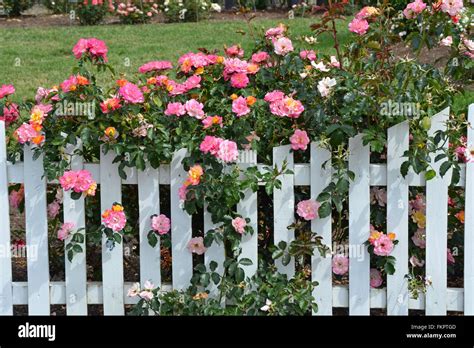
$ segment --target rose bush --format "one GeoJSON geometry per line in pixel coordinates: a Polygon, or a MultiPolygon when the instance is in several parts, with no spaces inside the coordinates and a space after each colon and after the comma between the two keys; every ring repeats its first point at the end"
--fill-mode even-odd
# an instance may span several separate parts
{"type": "MultiPolygon", "coordinates": [[[[9,145],[9,159],[15,161],[21,156],[20,145],[34,144],[35,157],[43,154],[46,174],[49,179],[59,179],[65,190],[71,190],[73,199],[85,194],[99,208],[93,194],[95,187],[88,174],[70,172],[70,157],[81,155],[87,163],[97,161],[101,151],[114,153],[120,177],[126,178],[126,167],[141,170],[170,162],[175,151],[187,148],[187,155],[182,164],[188,175],[178,194],[183,206],[190,215],[208,210],[215,228],[191,239],[187,246],[198,262],[190,289],[160,296],[152,284],[135,287],[131,295],[142,297],[136,313],[146,315],[148,308],[163,314],[175,313],[306,314],[315,307],[307,265],[308,258],[316,252],[325,255],[328,251],[317,232],[311,230],[310,220],[327,217],[332,211],[334,218],[334,240],[339,243],[347,241],[347,195],[350,182],[355,176],[347,167],[348,139],[359,133],[363,134],[364,143],[370,145],[372,162],[382,161],[386,154],[386,129],[408,119],[411,133],[410,149],[400,172],[405,175],[411,167],[417,174],[425,170],[427,181],[435,176],[427,155],[438,150],[449,137],[454,143],[437,161],[442,161],[441,174],[452,168],[454,181],[459,179],[459,161],[473,159],[471,147],[458,141],[467,129],[463,118],[452,118],[447,131],[428,137],[430,117],[449,104],[460,83],[454,69],[441,70],[429,65],[421,65],[414,60],[395,57],[394,46],[404,40],[417,40],[415,35],[401,36],[390,26],[394,19],[393,9],[386,2],[380,7],[366,7],[356,14],[349,27],[354,39],[346,48],[339,46],[336,23],[345,11],[343,4],[331,4],[319,23],[312,26],[313,34],[298,40],[291,40],[289,29],[282,24],[261,33],[250,52],[245,52],[239,45],[226,46],[223,51],[200,50],[182,55],[177,62],[155,61],[143,63],[135,76],[118,75],[108,63],[106,44],[97,38],[81,39],[72,50],[77,63],[70,76],[57,86],[39,89],[34,101],[22,105],[25,114],[17,120],[18,108],[9,99],[15,87],[5,84],[0,90],[0,101],[11,138],[9,145]],[[289,143],[298,162],[309,160],[308,144],[313,141],[332,152],[333,179],[316,200],[299,199],[295,213],[300,217],[290,228],[295,230],[295,240],[288,244],[283,242],[269,246],[263,255],[259,274],[247,279],[241,266],[249,265],[250,260],[239,259],[241,238],[246,234],[256,233],[248,217],[237,214],[235,208],[249,188],[256,193],[261,183],[268,196],[281,187],[279,175],[292,173],[285,166],[272,167],[272,148],[289,143]],[[226,253],[223,276],[216,273],[214,264],[207,270],[199,257],[214,243],[224,245],[226,253]],[[274,271],[272,264],[276,258],[287,265],[293,257],[297,264],[296,277],[290,280],[274,271]],[[317,51],[317,36],[329,32],[334,39],[334,55],[324,55],[317,51]],[[240,166],[240,150],[253,149],[264,167],[262,172],[254,165],[240,166]],[[416,105],[415,112],[396,112],[383,109],[392,103],[416,105]],[[97,83],[95,70],[109,73],[112,83],[105,87],[97,83]],[[298,308],[285,293],[290,287],[302,301],[298,308]],[[211,280],[219,289],[220,299],[208,297],[211,280]],[[83,149],[71,154],[64,150],[70,145],[77,145],[80,140],[83,149]],[[221,309],[220,302],[226,299],[235,302],[233,309],[221,309]],[[256,291],[263,283],[274,289],[267,294],[256,291]],[[190,308],[182,303],[195,303],[190,308]]],[[[115,204],[102,214],[102,221],[94,221],[94,228],[86,228],[88,243],[99,243],[103,235],[107,236],[109,249],[122,241],[134,227],[127,225],[128,215],[127,202],[115,204]]],[[[376,241],[368,248],[384,262],[375,262],[370,284],[377,287],[383,283],[382,272],[394,272],[395,259],[389,255],[394,243],[390,235],[380,234],[383,243],[376,241]]],[[[160,248],[158,237],[169,247],[169,219],[164,215],[150,216],[152,228],[148,235],[150,245],[160,248]]],[[[61,239],[68,240],[73,257],[84,234],[67,225],[59,230],[61,239]]],[[[374,229],[383,230],[383,192],[373,192],[373,200],[381,209],[373,209],[374,229]]],[[[457,50],[458,59],[472,59],[468,28],[459,33],[467,50],[457,50]]],[[[343,256],[336,256],[333,262],[334,273],[341,277],[347,273],[347,263],[343,256]]],[[[437,16],[445,16],[441,22],[449,26],[450,15],[442,11],[437,16]]],[[[408,9],[418,13],[420,5],[418,1],[408,9]]],[[[51,202],[59,214],[59,201],[55,198],[51,202]]],[[[417,212],[415,218],[418,224],[424,218],[417,212]]],[[[439,11],[431,6],[421,11],[439,11]]],[[[408,20],[419,20],[410,15],[408,20]]]]}

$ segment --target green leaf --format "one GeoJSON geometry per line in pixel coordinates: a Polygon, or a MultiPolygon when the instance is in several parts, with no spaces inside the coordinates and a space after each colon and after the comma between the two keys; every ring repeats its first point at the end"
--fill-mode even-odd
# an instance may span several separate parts
{"type": "Polygon", "coordinates": [[[243,258],[239,261],[239,265],[240,264],[244,266],[249,266],[253,264],[252,260],[251,260],[248,258],[243,258]]]}
{"type": "Polygon", "coordinates": [[[328,217],[331,213],[332,209],[331,203],[326,201],[327,202],[322,203],[318,210],[318,214],[320,218],[324,218],[328,217]]]}
{"type": "Polygon", "coordinates": [[[444,176],[451,167],[451,162],[447,161],[443,163],[440,168],[440,173],[441,177],[445,177],[444,176]]]}
{"type": "Polygon", "coordinates": [[[244,281],[245,277],[245,273],[243,269],[239,267],[239,268],[236,269],[235,275],[235,279],[237,283],[240,283],[244,281]]]}
{"type": "Polygon", "coordinates": [[[427,181],[431,180],[436,177],[436,171],[435,171],[432,169],[428,171],[425,174],[425,178],[427,181]]]}
{"type": "Polygon", "coordinates": [[[219,264],[215,261],[211,261],[209,264],[209,267],[212,272],[213,272],[217,269],[218,265],[219,264]]]}
{"type": "Polygon", "coordinates": [[[155,232],[154,231],[150,231],[148,234],[148,241],[149,245],[153,247],[153,248],[157,245],[158,241],[158,239],[155,232]]]}

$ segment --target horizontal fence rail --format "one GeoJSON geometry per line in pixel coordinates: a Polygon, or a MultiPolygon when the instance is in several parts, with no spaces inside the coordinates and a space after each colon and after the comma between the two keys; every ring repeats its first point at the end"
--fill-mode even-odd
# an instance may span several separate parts
{"type": "MultiPolygon", "coordinates": [[[[404,178],[400,173],[403,152],[408,148],[409,124],[405,122],[388,129],[387,164],[370,164],[370,149],[363,145],[361,134],[349,140],[349,168],[356,174],[349,190],[349,244],[362,245],[368,238],[370,226],[370,187],[377,186],[387,187],[387,231],[396,231],[399,242],[393,254],[397,259],[397,271],[387,278],[387,288],[377,289],[369,288],[370,260],[368,256],[361,260],[350,258],[349,285],[333,285],[330,255],[325,257],[316,254],[311,258],[312,280],[319,283],[313,293],[319,308],[317,315],[332,315],[334,308],[348,308],[351,315],[369,315],[371,309],[386,309],[388,315],[407,315],[410,309],[425,310],[427,315],[458,311],[474,315],[474,163],[461,164],[461,179],[457,185],[466,189],[465,223],[464,288],[447,288],[447,205],[450,174],[426,182],[424,175],[411,172],[404,178]],[[408,229],[409,187],[426,187],[427,224],[426,231],[426,273],[432,277],[434,285],[416,299],[410,298],[405,275],[408,271],[408,229]]],[[[40,250],[36,258],[27,257],[28,282],[12,282],[12,255],[0,256],[0,315],[13,315],[13,305],[28,305],[29,315],[50,315],[50,305],[66,305],[68,315],[88,315],[88,305],[95,304],[103,305],[105,315],[124,315],[126,305],[135,304],[138,299],[125,296],[132,283],[124,282],[123,245],[117,245],[112,251],[102,242],[102,282],[87,282],[85,253],[77,255],[72,262],[65,261],[65,281],[50,281],[48,247],[48,231],[46,205],[46,184],[58,184],[57,180],[47,182],[43,176],[42,156],[33,161],[32,148],[25,145],[23,162],[7,163],[4,122],[0,122],[0,224],[4,230],[0,235],[0,244],[9,250],[11,241],[8,193],[8,184],[23,183],[25,188],[26,245],[38,245],[40,250]]],[[[184,149],[176,152],[171,164],[154,169],[148,166],[143,172],[126,168],[127,177],[124,181],[119,177],[113,153],[101,154],[100,163],[84,163],[78,155],[71,158],[71,168],[77,170],[83,168],[90,171],[97,184],[101,185],[101,211],[122,200],[122,185],[138,185],[140,272],[140,283],[150,280],[163,291],[186,288],[193,274],[193,259],[186,247],[192,236],[192,218],[183,210],[178,198],[178,191],[187,176],[180,163],[187,153],[184,149]],[[160,213],[160,196],[159,187],[168,184],[171,193],[172,259],[172,284],[163,283],[160,268],[160,247],[150,247],[147,240],[151,215],[160,213]]],[[[274,242],[294,240],[294,231],[286,229],[294,220],[295,197],[294,188],[298,186],[309,186],[311,198],[315,199],[331,180],[331,165],[322,166],[331,158],[331,153],[312,142],[310,149],[310,163],[295,163],[289,145],[273,148],[273,164],[280,167],[285,161],[293,173],[281,176],[282,188],[273,192],[274,242]]],[[[75,223],[76,228],[85,227],[85,199],[73,200],[64,192],[64,219],[75,223]]],[[[247,277],[256,273],[258,262],[258,235],[243,236],[241,257],[252,259],[253,265],[244,267],[247,277]]],[[[248,191],[237,207],[238,214],[248,218],[256,231],[258,216],[257,193],[248,191]]],[[[332,225],[330,217],[311,221],[312,230],[322,236],[324,245],[332,245],[332,225]]],[[[221,264],[216,272],[222,273],[222,263],[225,257],[222,246],[214,245],[203,255],[206,266],[214,259],[221,264]]],[[[448,108],[433,116],[431,134],[444,127],[450,112],[448,108]]],[[[257,163],[255,152],[248,152],[243,155],[247,159],[239,164],[242,168],[255,165],[263,172],[265,166],[257,163]]],[[[295,263],[293,259],[287,266],[277,262],[278,270],[292,277],[295,271],[295,263]]],[[[208,212],[203,215],[205,232],[214,227],[208,212]]],[[[469,121],[474,125],[474,104],[469,107],[469,121]]],[[[468,143],[474,143],[474,129],[468,128],[468,143]]],[[[75,148],[71,147],[66,153],[73,153],[75,148]]],[[[211,295],[218,289],[210,288],[211,295]]]]}

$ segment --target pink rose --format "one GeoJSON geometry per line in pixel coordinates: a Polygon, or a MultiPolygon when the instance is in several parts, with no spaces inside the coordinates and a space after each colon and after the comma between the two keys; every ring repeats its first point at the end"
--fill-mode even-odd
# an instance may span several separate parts
{"type": "Polygon", "coordinates": [[[318,210],[320,206],[319,202],[312,200],[303,200],[305,201],[300,201],[297,205],[297,214],[304,219],[308,221],[314,219],[318,217],[318,210]]]}
{"type": "Polygon", "coordinates": [[[238,158],[239,154],[238,152],[237,145],[235,142],[228,140],[222,140],[219,145],[219,149],[216,156],[219,159],[226,163],[231,162],[235,162],[238,158]]]}
{"type": "Polygon", "coordinates": [[[411,239],[416,246],[422,249],[424,249],[426,246],[426,241],[425,230],[419,228],[414,234],[411,239]]]}
{"type": "Polygon", "coordinates": [[[156,215],[152,216],[151,221],[151,226],[154,231],[161,235],[167,234],[170,230],[171,224],[170,219],[163,214],[159,214],[161,215],[156,215]]]}
{"type": "Polygon", "coordinates": [[[392,251],[394,247],[394,245],[392,241],[387,235],[383,234],[378,238],[374,240],[373,246],[374,244],[374,254],[378,255],[379,256],[388,256],[392,251]]]}
{"type": "Polygon", "coordinates": [[[35,137],[39,135],[37,131],[28,123],[23,123],[14,133],[14,135],[20,144],[23,144],[30,141],[35,137]]]}
{"type": "Polygon", "coordinates": [[[151,61],[139,67],[138,71],[143,74],[150,72],[161,71],[172,69],[172,63],[168,61],[151,61]]]}
{"type": "Polygon", "coordinates": [[[268,53],[264,51],[259,51],[261,52],[254,53],[251,58],[252,63],[259,64],[261,64],[267,61],[270,57],[268,53]]]}
{"type": "Polygon", "coordinates": [[[447,13],[451,16],[455,16],[463,9],[464,5],[462,0],[443,0],[441,6],[441,10],[446,13],[447,13]]]}
{"type": "Polygon", "coordinates": [[[381,272],[379,270],[372,268],[370,271],[370,286],[373,288],[377,288],[382,285],[383,281],[381,272]]]}
{"type": "Polygon", "coordinates": [[[269,103],[273,103],[279,101],[281,101],[285,96],[285,94],[281,91],[277,90],[273,90],[275,91],[269,92],[265,95],[264,100],[269,103]]]}
{"type": "Polygon", "coordinates": [[[239,96],[239,97],[234,100],[233,99],[232,107],[232,111],[239,117],[246,115],[251,112],[249,107],[248,107],[246,98],[239,96]]]}
{"type": "Polygon", "coordinates": [[[313,61],[316,59],[316,52],[315,54],[314,50],[304,50],[300,52],[300,58],[304,60],[308,60],[313,61]]]}
{"type": "Polygon", "coordinates": [[[293,135],[290,137],[291,147],[294,150],[306,150],[308,145],[310,141],[309,137],[307,135],[306,131],[301,131],[303,130],[296,129],[293,135]]]}
{"type": "Polygon", "coordinates": [[[235,73],[237,74],[233,74],[231,78],[231,86],[235,88],[245,88],[248,84],[249,83],[249,79],[246,73],[235,73]]]}
{"type": "Polygon", "coordinates": [[[204,254],[207,249],[206,248],[204,245],[202,237],[193,237],[188,243],[187,247],[190,252],[195,254],[200,255],[204,254]]]}
{"type": "Polygon", "coordinates": [[[165,115],[170,116],[172,115],[181,116],[186,114],[186,110],[183,104],[179,102],[173,102],[168,104],[166,109],[164,113],[165,115]]]}
{"type": "Polygon", "coordinates": [[[75,224],[71,222],[65,222],[58,231],[58,239],[62,241],[66,240],[71,232],[75,229],[75,224]]]}
{"type": "Polygon", "coordinates": [[[120,87],[119,92],[120,96],[128,103],[132,104],[143,103],[144,101],[144,97],[142,92],[138,86],[132,83],[128,82],[124,85],[124,86],[120,87]]]}
{"type": "Polygon", "coordinates": [[[225,49],[225,54],[229,57],[243,57],[244,55],[244,50],[240,47],[236,45],[234,45],[225,49]]]}
{"type": "Polygon", "coordinates": [[[414,267],[421,267],[423,266],[425,262],[423,260],[419,260],[414,254],[413,256],[411,256],[409,260],[410,264],[414,267]]]}
{"type": "Polygon", "coordinates": [[[447,248],[447,260],[448,264],[452,264],[451,265],[455,264],[455,259],[449,248],[447,248]]]}
{"type": "Polygon", "coordinates": [[[292,42],[289,38],[283,37],[281,37],[273,41],[274,47],[274,52],[278,55],[284,56],[290,52],[294,50],[292,43],[292,42]]]}
{"type": "Polygon", "coordinates": [[[3,114],[4,115],[0,116],[0,121],[4,121],[6,125],[7,126],[17,120],[19,116],[19,112],[18,105],[14,103],[10,103],[12,104],[6,105],[4,106],[3,110],[3,114]]]}
{"type": "Polygon", "coordinates": [[[334,274],[339,275],[343,275],[347,273],[349,268],[349,261],[348,257],[341,254],[338,254],[333,256],[332,263],[332,270],[334,274]]]}
{"type": "Polygon", "coordinates": [[[364,35],[367,31],[369,29],[369,25],[367,21],[368,20],[354,18],[349,24],[349,29],[350,31],[359,35],[364,35]]]}
{"type": "Polygon", "coordinates": [[[91,38],[87,39],[81,38],[76,44],[73,49],[73,53],[76,59],[82,58],[84,54],[90,54],[91,59],[96,60],[100,58],[105,62],[107,62],[107,54],[108,50],[106,44],[102,41],[95,38],[91,38]]]}
{"type": "Polygon", "coordinates": [[[233,219],[231,223],[236,232],[240,234],[244,234],[245,230],[245,228],[247,224],[245,219],[241,217],[237,217],[233,219]]]}
{"type": "Polygon", "coordinates": [[[403,13],[407,19],[410,19],[415,17],[419,14],[425,9],[427,5],[421,0],[416,0],[413,2],[408,4],[406,8],[404,9],[403,13]]]}
{"type": "Polygon", "coordinates": [[[214,156],[218,154],[220,144],[222,140],[223,139],[212,136],[205,136],[204,140],[201,142],[200,147],[200,151],[204,153],[205,154],[209,153],[214,156]]]}
{"type": "Polygon", "coordinates": [[[194,99],[191,99],[186,102],[184,106],[186,111],[189,116],[194,117],[198,119],[203,119],[205,115],[204,110],[203,112],[204,104],[200,103],[194,99]]]}
{"type": "Polygon", "coordinates": [[[59,214],[60,209],[60,205],[58,201],[56,200],[55,199],[52,203],[48,204],[47,210],[49,219],[50,218],[53,219],[59,214]]]}
{"type": "Polygon", "coordinates": [[[7,96],[15,93],[15,89],[13,85],[9,84],[11,85],[2,85],[0,88],[0,99],[1,99],[7,96]]]}

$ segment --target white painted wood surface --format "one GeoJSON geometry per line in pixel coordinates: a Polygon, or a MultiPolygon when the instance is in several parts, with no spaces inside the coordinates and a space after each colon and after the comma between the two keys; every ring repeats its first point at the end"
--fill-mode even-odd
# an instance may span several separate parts
{"type": "MultiPolygon", "coordinates": [[[[464,243],[464,271],[465,307],[464,311],[465,315],[474,315],[474,163],[472,162],[466,164],[466,178],[465,201],[465,219],[464,232],[465,236],[464,243]]],[[[470,124],[468,127],[468,143],[470,146],[474,146],[474,104],[469,105],[468,120],[470,124]]]]}
{"type": "MultiPolygon", "coordinates": [[[[295,222],[294,210],[295,208],[294,185],[294,174],[284,174],[278,177],[281,182],[281,189],[274,189],[273,196],[274,242],[276,246],[281,241],[287,242],[287,248],[291,242],[295,239],[294,230],[286,228],[295,222]]],[[[287,169],[293,171],[294,167],[294,159],[290,144],[273,148],[273,165],[281,169],[285,161],[287,162],[287,169]]],[[[278,271],[287,275],[290,277],[294,276],[295,270],[295,261],[293,257],[288,265],[282,265],[282,257],[275,261],[278,271]]]]}
{"type": "MultiPolygon", "coordinates": [[[[115,247],[111,250],[106,246],[107,237],[103,236],[102,245],[102,267],[103,281],[104,315],[124,315],[123,287],[124,279],[123,254],[123,240],[121,244],[115,243],[115,247]]],[[[111,150],[106,154],[103,153],[103,147],[101,147],[100,154],[100,181],[105,184],[101,184],[101,197],[100,201],[102,213],[107,209],[111,209],[114,202],[121,203],[122,196],[121,191],[121,180],[118,173],[118,164],[113,162],[115,155],[111,150]]]]}
{"type": "Polygon", "coordinates": [[[28,311],[30,315],[50,315],[49,282],[48,233],[47,210],[46,185],[46,178],[42,176],[44,172],[43,165],[43,155],[39,156],[36,160],[33,160],[33,150],[31,146],[24,147],[25,209],[26,231],[27,259],[28,279],[28,311]]]}
{"type": "MultiPolygon", "coordinates": [[[[79,243],[83,250],[83,253],[76,253],[71,263],[67,257],[67,251],[65,251],[65,282],[66,286],[67,310],[67,315],[87,315],[87,290],[86,247],[86,240],[84,237],[84,243],[79,243]]],[[[75,226],[75,231],[85,227],[85,201],[84,196],[77,200],[71,198],[71,191],[67,192],[63,192],[63,212],[64,222],[72,222],[75,226]]],[[[71,167],[70,169],[75,171],[83,169],[83,161],[82,157],[74,154],[76,149],[81,151],[82,147],[79,139],[76,147],[69,144],[66,150],[71,167]]],[[[86,230],[79,232],[86,236],[86,230]]],[[[66,239],[65,245],[69,242],[66,239]]]]}
{"type": "Polygon", "coordinates": [[[8,184],[7,169],[7,157],[5,133],[5,122],[0,121],[0,225],[2,228],[0,235],[0,250],[2,254],[0,258],[0,315],[13,315],[12,290],[12,264],[11,253],[7,252],[11,250],[10,217],[8,184]]]}
{"type": "MultiPolygon", "coordinates": [[[[206,269],[210,272],[210,268],[209,267],[211,262],[214,261],[218,264],[217,269],[214,271],[222,276],[224,271],[223,264],[225,260],[225,251],[224,244],[221,242],[219,245],[215,240],[212,245],[207,249],[204,255],[206,269]]],[[[211,230],[215,229],[219,225],[213,224],[211,214],[207,210],[207,203],[204,209],[204,233],[208,234],[207,233],[211,230]]],[[[218,285],[216,285],[211,279],[210,292],[210,296],[217,297],[219,293],[218,285]]]]}
{"type": "MultiPolygon", "coordinates": [[[[249,189],[245,193],[244,197],[237,206],[237,212],[244,218],[249,218],[250,220],[249,226],[253,227],[254,233],[252,234],[246,234],[242,236],[241,245],[241,249],[242,251],[239,259],[246,258],[250,259],[252,261],[252,265],[242,266],[244,270],[246,277],[252,277],[257,272],[258,266],[258,194],[249,189]]],[[[256,153],[249,151],[254,153],[247,156],[246,161],[239,163],[240,168],[244,169],[257,164],[256,153]]]]}
{"type": "Polygon", "coordinates": [[[140,255],[140,276],[141,284],[143,284],[148,280],[152,282],[155,286],[161,286],[161,267],[160,244],[160,237],[157,233],[158,242],[154,248],[148,243],[148,233],[151,229],[151,215],[160,215],[160,196],[159,187],[160,183],[159,170],[153,168],[148,164],[144,171],[138,171],[138,178],[139,211],[140,255]]]}
{"type": "Polygon", "coordinates": [[[182,207],[180,202],[178,193],[179,189],[187,178],[187,174],[184,170],[181,162],[186,156],[186,148],[175,152],[171,165],[171,197],[172,253],[172,280],[174,289],[186,289],[189,285],[190,280],[193,274],[193,264],[192,255],[187,247],[188,243],[192,237],[192,218],[182,207]]]}
{"type": "MultiPolygon", "coordinates": [[[[318,311],[314,315],[332,315],[332,258],[330,253],[326,257],[322,257],[317,250],[312,257],[312,281],[316,281],[320,284],[313,289],[313,295],[318,305],[318,311]]],[[[330,151],[319,147],[316,143],[311,143],[311,156],[310,160],[311,170],[311,199],[316,200],[318,196],[322,191],[331,181],[331,162],[330,164],[331,155],[330,151]]],[[[311,221],[311,229],[323,238],[322,242],[332,249],[332,236],[331,215],[325,218],[318,218],[311,221]]]]}
{"type": "Polygon", "coordinates": [[[349,168],[355,175],[355,180],[350,184],[349,195],[349,248],[350,252],[349,259],[349,311],[350,315],[370,315],[370,257],[365,246],[363,244],[369,238],[370,224],[370,199],[369,176],[369,146],[363,146],[361,134],[349,140],[349,168]]]}
{"type": "Polygon", "coordinates": [[[387,173],[387,233],[395,233],[399,242],[395,247],[391,255],[396,258],[396,272],[392,275],[387,275],[387,315],[408,315],[408,303],[409,297],[407,280],[404,276],[409,273],[408,266],[408,199],[409,189],[406,178],[401,175],[400,169],[402,164],[407,158],[402,157],[409,146],[409,125],[407,121],[388,129],[387,173]]]}
{"type": "MultiPolygon", "coordinates": [[[[434,159],[438,153],[431,155],[433,169],[438,173],[436,177],[426,182],[426,276],[431,277],[432,285],[427,287],[426,298],[426,315],[445,315],[447,308],[446,304],[447,284],[447,230],[448,208],[448,187],[451,181],[451,170],[442,179],[439,173],[439,169],[444,160],[435,163],[434,159]]],[[[449,107],[432,117],[432,126],[429,133],[432,137],[437,131],[447,128],[445,123],[449,117],[449,107]]],[[[447,147],[448,143],[444,145],[447,147]]]]}

